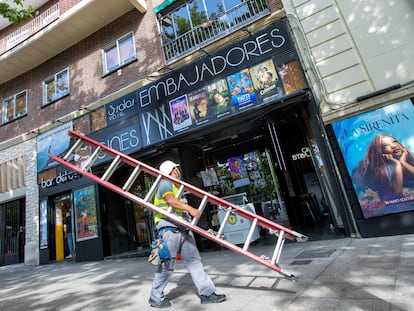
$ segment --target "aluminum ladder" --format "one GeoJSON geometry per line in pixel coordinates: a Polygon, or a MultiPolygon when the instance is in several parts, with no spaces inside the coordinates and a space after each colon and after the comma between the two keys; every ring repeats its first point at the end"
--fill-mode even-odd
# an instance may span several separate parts
{"type": "Polygon", "coordinates": [[[296,281],[296,276],[282,269],[278,264],[284,243],[286,239],[298,242],[303,242],[308,240],[307,236],[275,223],[268,219],[242,208],[183,181],[173,178],[146,164],[106,146],[78,132],[70,130],[68,133],[74,142],[63,155],[57,156],[49,153],[50,158],[67,167],[134,202],[141,206],[162,214],[172,221],[230,250],[246,257],[279,273],[289,280],[296,281]],[[208,202],[224,209],[225,214],[218,231],[207,230],[198,226],[198,219],[194,217],[190,223],[172,214],[172,207],[166,211],[151,203],[161,179],[169,180],[180,186],[177,197],[181,197],[184,192],[192,194],[201,200],[198,209],[202,214],[208,202]],[[249,251],[249,249],[254,231],[259,227],[269,230],[270,234],[277,236],[275,247],[271,256],[257,255],[249,251]],[[244,243],[236,245],[225,239],[223,233],[231,215],[236,215],[243,218],[251,223],[250,228],[244,243]],[[140,197],[130,192],[134,183],[143,171],[155,177],[155,181],[151,186],[145,197],[140,197]],[[122,186],[111,183],[110,178],[121,165],[129,165],[132,171],[122,186]],[[99,157],[107,154],[113,160],[101,176],[93,175],[92,167],[99,157]],[[80,167],[73,163],[74,156],[78,149],[88,146],[92,149],[88,160],[83,162],[80,167]]]}

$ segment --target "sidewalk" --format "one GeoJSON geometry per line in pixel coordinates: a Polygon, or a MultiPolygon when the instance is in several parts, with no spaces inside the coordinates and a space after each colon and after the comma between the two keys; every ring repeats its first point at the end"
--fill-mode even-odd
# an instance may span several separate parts
{"type": "MultiPolygon", "coordinates": [[[[182,263],[178,263],[177,268],[166,290],[166,294],[172,303],[172,307],[166,310],[218,310],[222,311],[257,310],[263,311],[272,310],[297,311],[304,310],[377,310],[408,311],[414,309],[414,234],[388,237],[361,239],[348,238],[300,243],[286,243],[280,262],[281,266],[298,277],[298,282],[293,282],[282,278],[279,274],[228,250],[201,253],[206,270],[216,283],[218,293],[226,293],[228,300],[222,303],[214,305],[201,305],[195,291],[193,284],[182,263]]],[[[69,311],[76,310],[98,311],[113,310],[121,311],[144,310],[157,310],[148,306],[148,298],[155,267],[146,262],[146,258],[132,258],[94,262],[66,262],[40,266],[26,266],[22,264],[0,267],[0,310],[14,311],[51,310],[69,311]]],[[[272,253],[273,246],[259,244],[251,246],[250,250],[260,254],[272,253]]]]}

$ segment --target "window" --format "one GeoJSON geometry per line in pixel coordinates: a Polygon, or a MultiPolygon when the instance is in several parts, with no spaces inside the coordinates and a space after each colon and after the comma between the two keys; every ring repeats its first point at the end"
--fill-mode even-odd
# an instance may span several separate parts
{"type": "Polygon", "coordinates": [[[53,77],[52,77],[44,81],[43,94],[43,104],[46,105],[59,99],[69,94],[69,72],[67,68],[55,74],[53,77]]]}
{"type": "Polygon", "coordinates": [[[225,12],[241,4],[244,1],[238,0],[192,0],[185,3],[180,7],[173,6],[174,10],[159,15],[162,30],[164,35],[164,39],[175,39],[191,30],[192,30],[198,26],[205,28],[209,27],[214,20],[222,21],[227,17],[225,12]]]}
{"type": "Polygon", "coordinates": [[[26,114],[27,114],[27,90],[25,90],[21,92],[16,94],[11,97],[7,98],[3,103],[3,118],[2,123],[7,123],[13,120],[26,114]]]}
{"type": "Polygon", "coordinates": [[[114,42],[103,49],[103,67],[104,75],[114,71],[123,66],[135,60],[136,58],[136,54],[134,38],[132,33],[129,33],[114,42]]]}

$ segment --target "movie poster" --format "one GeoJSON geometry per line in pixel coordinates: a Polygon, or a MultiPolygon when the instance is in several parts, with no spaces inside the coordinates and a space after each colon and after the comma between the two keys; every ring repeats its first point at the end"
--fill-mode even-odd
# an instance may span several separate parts
{"type": "Polygon", "coordinates": [[[195,91],[188,94],[188,98],[189,102],[191,119],[195,124],[200,125],[208,122],[212,115],[212,113],[209,104],[208,96],[207,92],[205,88],[200,89],[195,91]]]}
{"type": "Polygon", "coordinates": [[[240,110],[245,108],[250,107],[255,103],[256,99],[256,95],[254,89],[252,80],[248,68],[234,74],[228,76],[227,79],[233,104],[237,108],[240,110]]]}
{"type": "Polygon", "coordinates": [[[75,211],[76,235],[76,241],[81,241],[96,238],[98,237],[97,216],[96,209],[95,188],[94,184],[86,187],[73,191],[73,196],[75,211]]]}
{"type": "Polygon", "coordinates": [[[39,223],[39,227],[40,245],[40,249],[44,249],[48,247],[48,223],[47,204],[47,200],[41,200],[40,203],[39,218],[40,216],[39,223]]]}
{"type": "Polygon", "coordinates": [[[277,71],[282,83],[284,91],[286,95],[299,90],[304,89],[307,85],[304,79],[301,67],[297,60],[291,60],[293,61],[286,62],[282,64],[277,67],[277,71]]]}
{"type": "Polygon", "coordinates": [[[277,74],[273,61],[270,59],[260,63],[257,65],[250,68],[250,72],[254,87],[259,95],[263,98],[267,98],[271,96],[274,98],[274,95],[281,96],[283,96],[283,89],[279,80],[277,74]]]}
{"type": "Polygon", "coordinates": [[[344,157],[347,168],[350,175],[360,203],[364,217],[368,218],[407,211],[414,210],[414,132],[413,128],[414,114],[413,101],[405,100],[376,110],[333,123],[332,126],[344,157]]]}
{"type": "Polygon", "coordinates": [[[230,99],[230,93],[225,79],[219,79],[210,84],[206,87],[208,95],[210,108],[211,108],[212,115],[218,118],[226,116],[230,114],[235,111],[234,107],[230,99]]]}
{"type": "Polygon", "coordinates": [[[236,156],[227,159],[228,164],[234,186],[235,188],[244,186],[250,184],[250,181],[246,166],[242,156],[236,156]]]}
{"type": "Polygon", "coordinates": [[[192,121],[190,115],[190,111],[188,102],[187,97],[187,95],[183,95],[179,97],[174,99],[169,102],[171,115],[172,116],[173,126],[174,131],[178,131],[186,128],[192,125],[192,121]]]}

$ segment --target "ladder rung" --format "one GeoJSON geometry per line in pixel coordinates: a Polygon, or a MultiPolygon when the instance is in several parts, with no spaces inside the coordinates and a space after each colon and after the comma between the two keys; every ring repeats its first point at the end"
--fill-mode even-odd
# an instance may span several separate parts
{"type": "Polygon", "coordinates": [[[99,155],[101,148],[102,147],[98,146],[86,162],[81,168],[83,170],[87,170],[92,167],[93,164],[96,160],[99,155]]]}
{"type": "Polygon", "coordinates": [[[217,237],[220,238],[223,234],[225,228],[228,222],[228,220],[232,212],[232,210],[229,206],[228,209],[224,217],[221,225],[217,234],[217,237]]]}
{"type": "Polygon", "coordinates": [[[67,161],[80,146],[82,144],[82,140],[80,139],[78,139],[71,147],[68,151],[63,157],[64,160],[67,161]]]}
{"type": "Polygon", "coordinates": [[[282,230],[279,231],[278,239],[276,245],[271,261],[272,264],[278,263],[285,240],[283,236],[284,235],[284,231],[282,230]]]}
{"type": "MultiPolygon", "coordinates": [[[[202,200],[198,208],[198,210],[202,213],[204,210],[208,201],[208,196],[205,195],[202,200]]],[[[192,225],[196,225],[198,223],[199,219],[195,218],[194,217],[191,223],[192,225]]]]}
{"type": "Polygon", "coordinates": [[[105,181],[106,181],[111,177],[113,173],[118,167],[121,161],[121,158],[118,154],[114,159],[111,164],[105,172],[103,176],[100,178],[105,181]]]}
{"type": "Polygon", "coordinates": [[[137,165],[126,182],[122,188],[125,191],[129,191],[131,187],[135,181],[136,179],[139,175],[141,171],[140,165],[137,165]]]}
{"type": "Polygon", "coordinates": [[[144,199],[144,201],[148,202],[153,196],[155,191],[157,188],[161,180],[162,176],[163,175],[158,175],[158,176],[153,184],[149,190],[147,194],[144,199]]]}
{"type": "Polygon", "coordinates": [[[249,248],[252,237],[253,237],[254,231],[256,228],[258,220],[259,219],[255,218],[254,219],[250,228],[248,235],[244,244],[243,249],[245,252],[249,248]]]}
{"type": "MultiPolygon", "coordinates": [[[[184,185],[182,184],[179,188],[175,197],[178,198],[180,198],[182,195],[184,191],[184,185]]],[[[167,211],[169,213],[173,212],[173,209],[175,209],[171,206],[170,205],[167,211]]]]}
{"type": "Polygon", "coordinates": [[[182,184],[178,190],[176,196],[176,198],[180,198],[182,196],[184,189],[184,185],[182,184]]]}

